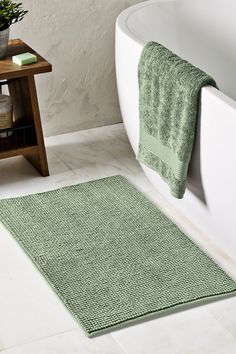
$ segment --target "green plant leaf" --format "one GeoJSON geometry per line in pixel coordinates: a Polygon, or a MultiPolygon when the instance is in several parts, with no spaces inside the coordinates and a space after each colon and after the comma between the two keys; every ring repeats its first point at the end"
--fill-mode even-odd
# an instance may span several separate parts
{"type": "Polygon", "coordinates": [[[13,24],[21,21],[28,12],[28,11],[23,9],[22,4],[23,6],[22,2],[19,3],[12,0],[0,0],[0,31],[6,29],[13,24]]]}

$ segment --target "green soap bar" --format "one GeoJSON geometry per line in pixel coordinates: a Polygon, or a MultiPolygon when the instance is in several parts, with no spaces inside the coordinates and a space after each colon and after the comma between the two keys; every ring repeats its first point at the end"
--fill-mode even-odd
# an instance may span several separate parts
{"type": "Polygon", "coordinates": [[[13,64],[14,63],[18,65],[22,65],[21,66],[37,62],[37,56],[33,54],[29,53],[22,53],[24,54],[17,55],[12,57],[13,64]]]}

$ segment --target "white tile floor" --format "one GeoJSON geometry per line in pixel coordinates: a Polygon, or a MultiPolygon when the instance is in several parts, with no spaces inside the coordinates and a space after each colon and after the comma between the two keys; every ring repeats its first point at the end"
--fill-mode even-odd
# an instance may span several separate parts
{"type": "MultiPolygon", "coordinates": [[[[5,229],[0,226],[0,352],[7,354],[113,354],[176,354],[214,354],[236,354],[236,297],[170,315],[139,324],[92,339],[88,339],[74,320],[57,298],[44,279],[35,269],[27,257],[5,229]]],[[[122,124],[93,129],[49,138],[47,138],[47,147],[51,176],[47,178],[41,178],[23,158],[18,158],[0,161],[0,198],[20,195],[49,190],[68,185],[112,175],[121,174],[125,176],[168,214],[172,218],[198,243],[226,269],[236,276],[236,269],[235,262],[222,252],[168,204],[160,194],[152,188],[135,159],[128,142],[122,124]]]]}

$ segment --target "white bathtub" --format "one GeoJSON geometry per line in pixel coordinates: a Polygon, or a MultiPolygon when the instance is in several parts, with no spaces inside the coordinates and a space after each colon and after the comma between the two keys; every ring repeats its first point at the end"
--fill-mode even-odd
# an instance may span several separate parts
{"type": "Polygon", "coordinates": [[[188,187],[183,200],[177,200],[170,195],[169,189],[156,172],[142,165],[144,172],[153,185],[193,223],[223,248],[227,252],[236,259],[236,100],[236,23],[235,19],[236,7],[235,0],[198,0],[157,1],[147,1],[131,7],[121,13],[117,20],[116,27],[116,66],[119,100],[124,123],[129,139],[135,153],[138,149],[139,135],[138,86],[137,69],[141,51],[146,42],[153,40],[161,43],[179,55],[206,71],[216,79],[221,91],[211,87],[202,88],[201,101],[199,109],[199,125],[192,159],[188,176],[188,187]]]}

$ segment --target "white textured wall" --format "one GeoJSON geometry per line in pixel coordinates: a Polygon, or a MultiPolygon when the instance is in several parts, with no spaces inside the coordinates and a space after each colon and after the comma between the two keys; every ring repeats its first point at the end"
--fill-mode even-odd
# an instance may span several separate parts
{"type": "Polygon", "coordinates": [[[21,38],[34,48],[53,64],[53,74],[39,75],[37,80],[40,105],[43,123],[46,135],[51,135],[119,122],[121,119],[118,104],[115,80],[114,55],[114,29],[116,16],[125,8],[141,0],[72,0],[68,1],[56,0],[23,0],[24,7],[30,11],[27,17],[20,23],[11,27],[11,38],[21,38]]]}

